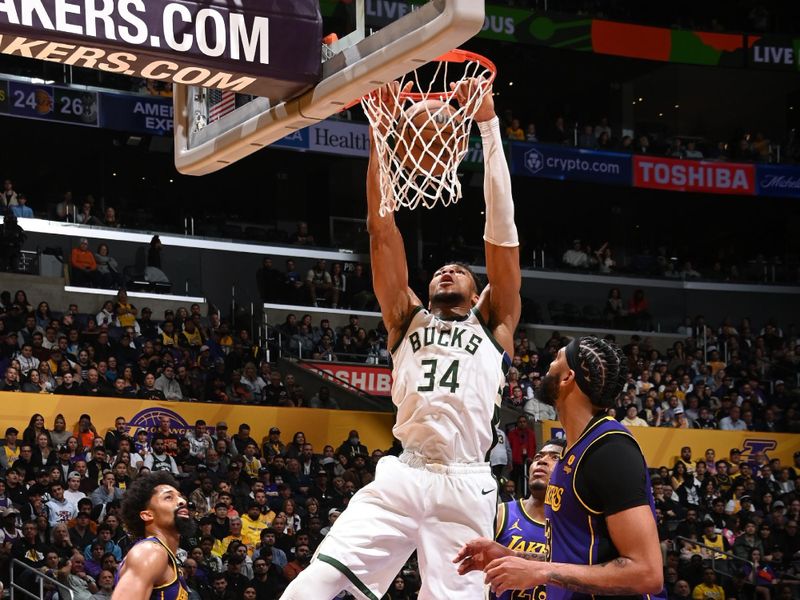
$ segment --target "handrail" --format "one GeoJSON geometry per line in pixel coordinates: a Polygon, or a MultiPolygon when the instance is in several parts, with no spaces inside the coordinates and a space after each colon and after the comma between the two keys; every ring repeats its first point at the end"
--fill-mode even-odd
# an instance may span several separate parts
{"type": "Polygon", "coordinates": [[[754,569],[754,563],[749,560],[741,558],[732,553],[722,551],[717,548],[707,545],[695,540],[681,536],[676,536],[676,541],[686,542],[694,546],[698,546],[706,549],[711,552],[712,569],[724,576],[731,576],[732,574],[726,570],[727,571],[722,571],[716,568],[715,564],[717,560],[724,560],[718,557],[718,555],[723,555],[728,558],[726,560],[738,561],[750,565],[751,569],[754,569]]]}
{"type": "Polygon", "coordinates": [[[63,600],[74,600],[74,595],[72,590],[67,586],[26,563],[17,559],[13,559],[11,564],[10,573],[10,596],[11,600],[15,600],[15,592],[18,591],[35,600],[42,600],[45,598],[44,591],[44,586],[45,582],[49,583],[59,589],[59,597],[63,600]],[[33,593],[28,589],[17,583],[15,575],[16,571],[16,567],[20,567],[26,571],[30,572],[34,577],[38,579],[38,595],[33,593]]]}

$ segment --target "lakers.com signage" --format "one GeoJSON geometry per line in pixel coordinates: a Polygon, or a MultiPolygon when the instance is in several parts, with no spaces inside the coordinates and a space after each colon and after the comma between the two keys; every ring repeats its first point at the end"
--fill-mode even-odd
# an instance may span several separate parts
{"type": "MultiPolygon", "coordinates": [[[[654,468],[662,466],[673,467],[682,447],[687,446],[691,448],[693,461],[704,459],[706,449],[713,448],[719,459],[727,458],[731,449],[735,448],[741,450],[743,462],[755,462],[756,456],[762,453],[769,458],[779,458],[782,464],[789,466],[794,464],[793,454],[800,449],[800,435],[745,431],[741,432],[691,429],[686,430],[669,428],[631,427],[630,431],[641,447],[649,467],[654,468]]],[[[557,421],[543,421],[543,440],[564,436],[563,426],[557,421]]]]}
{"type": "Polygon", "coordinates": [[[193,1],[141,0],[0,0],[0,53],[55,62],[70,66],[90,68],[131,76],[209,87],[282,99],[296,95],[319,81],[321,70],[320,62],[321,18],[316,0],[294,0],[290,2],[262,2],[258,0],[197,0],[193,1]]]}
{"type": "Polygon", "coordinates": [[[3,428],[13,426],[22,431],[27,427],[32,414],[43,414],[47,428],[52,428],[56,415],[61,414],[66,418],[68,430],[75,431],[80,414],[89,414],[101,438],[113,427],[117,416],[125,420],[128,433],[132,435],[141,428],[150,434],[160,426],[162,417],[168,418],[171,432],[181,435],[193,427],[198,419],[204,419],[213,435],[219,422],[226,422],[231,436],[236,433],[240,424],[247,423],[251,429],[251,436],[259,442],[265,437],[271,427],[276,426],[283,432],[283,440],[290,441],[295,432],[302,431],[311,442],[321,448],[327,443],[338,447],[347,437],[350,430],[357,429],[363,442],[371,450],[375,448],[386,449],[392,445],[393,414],[389,413],[301,408],[264,407],[205,403],[177,402],[162,403],[132,399],[102,398],[0,392],[0,400],[4,408],[0,424],[3,428]]]}

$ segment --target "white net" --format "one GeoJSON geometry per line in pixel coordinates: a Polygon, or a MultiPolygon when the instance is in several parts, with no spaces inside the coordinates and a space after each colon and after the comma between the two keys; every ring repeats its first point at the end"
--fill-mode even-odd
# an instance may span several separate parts
{"type": "Polygon", "coordinates": [[[431,208],[439,202],[446,206],[458,201],[462,194],[457,168],[469,149],[469,137],[474,115],[490,87],[485,83],[493,81],[494,71],[490,63],[482,64],[480,57],[459,52],[457,61],[441,60],[409,73],[400,80],[398,86],[387,86],[363,98],[361,103],[373,130],[379,163],[381,199],[380,215],[406,207],[413,210],[421,204],[426,208],[431,208]],[[459,99],[451,88],[451,82],[459,86],[459,99]],[[410,81],[413,93],[409,93],[407,86],[410,81]],[[483,83],[476,85],[473,79],[483,83]]]}

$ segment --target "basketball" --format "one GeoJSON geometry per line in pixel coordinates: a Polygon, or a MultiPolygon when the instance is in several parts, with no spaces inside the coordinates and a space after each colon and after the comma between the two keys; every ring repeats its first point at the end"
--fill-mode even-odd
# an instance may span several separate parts
{"type": "Polygon", "coordinates": [[[413,104],[406,109],[401,119],[400,138],[397,143],[396,155],[401,167],[409,172],[417,168],[434,175],[441,175],[453,156],[465,151],[468,143],[468,136],[458,134],[457,109],[450,104],[437,100],[424,100],[413,104]]]}

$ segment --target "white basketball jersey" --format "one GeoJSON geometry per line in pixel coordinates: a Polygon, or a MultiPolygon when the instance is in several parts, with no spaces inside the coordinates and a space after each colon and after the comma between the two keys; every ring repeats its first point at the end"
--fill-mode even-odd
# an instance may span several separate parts
{"type": "Polygon", "coordinates": [[[405,333],[392,350],[394,360],[392,398],[398,410],[393,433],[406,450],[421,454],[433,461],[445,463],[464,463],[485,462],[494,441],[494,425],[505,379],[504,362],[511,362],[483,322],[476,308],[461,320],[440,319],[418,306],[405,333]]]}

